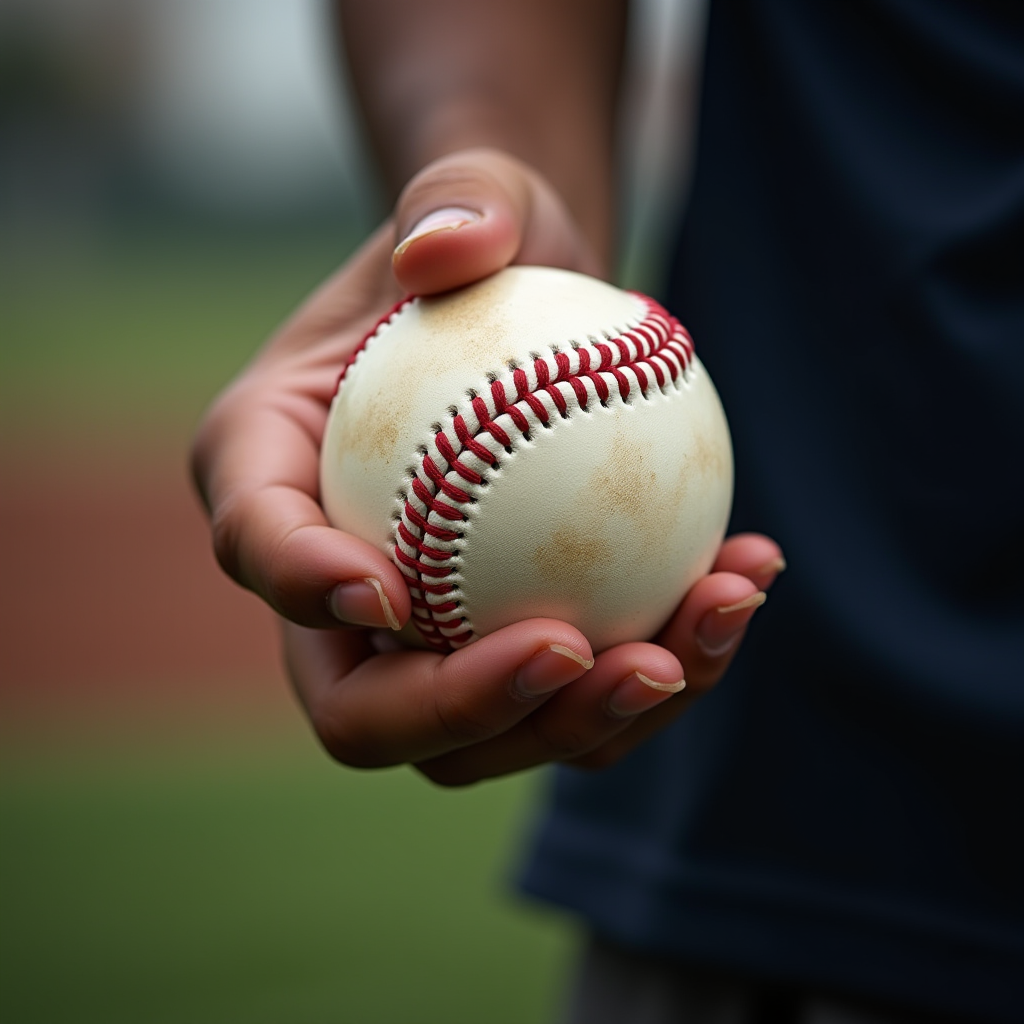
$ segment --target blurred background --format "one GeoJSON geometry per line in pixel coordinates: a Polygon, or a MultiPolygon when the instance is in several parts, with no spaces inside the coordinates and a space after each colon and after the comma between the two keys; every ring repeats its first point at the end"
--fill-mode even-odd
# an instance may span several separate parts
{"type": "MultiPolygon", "coordinates": [[[[546,777],[540,772],[457,792],[438,791],[409,770],[356,773],[330,763],[305,727],[280,670],[274,616],[219,574],[186,471],[188,439],[206,403],[309,290],[347,255],[385,211],[334,54],[327,5],[314,0],[0,0],[0,943],[0,1019],[13,1022],[342,1021],[389,1024],[540,1022],[549,1018],[573,944],[572,923],[516,901],[508,884],[546,777]]],[[[662,249],[667,197],[684,191],[703,10],[699,0],[643,0],[635,6],[623,138],[623,283],[649,288],[662,249]]]]}

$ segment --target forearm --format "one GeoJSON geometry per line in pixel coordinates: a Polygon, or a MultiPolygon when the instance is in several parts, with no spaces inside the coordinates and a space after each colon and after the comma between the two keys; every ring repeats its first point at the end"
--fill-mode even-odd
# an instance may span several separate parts
{"type": "Polygon", "coordinates": [[[614,126],[626,20],[624,0],[336,0],[340,30],[355,91],[386,182],[394,191],[431,160],[464,147],[493,146],[513,154],[543,173],[561,194],[597,252],[607,260],[612,240],[614,126]]]}

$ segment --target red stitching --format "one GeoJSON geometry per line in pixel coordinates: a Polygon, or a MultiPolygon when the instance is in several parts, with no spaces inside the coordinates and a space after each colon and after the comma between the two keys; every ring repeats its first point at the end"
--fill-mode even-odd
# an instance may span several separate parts
{"type": "Polygon", "coordinates": [[[412,484],[414,493],[429,509],[446,519],[454,521],[464,521],[465,516],[460,510],[433,497],[427,488],[419,478],[415,477],[412,484]]]}
{"type": "Polygon", "coordinates": [[[461,536],[458,532],[441,528],[428,522],[410,503],[406,501],[404,512],[406,517],[426,533],[436,539],[447,541],[455,541],[461,536]]]}
{"type": "MultiPolygon", "coordinates": [[[[513,448],[508,426],[527,437],[530,427],[528,413],[547,426],[552,411],[542,398],[546,395],[558,415],[568,417],[570,401],[585,411],[594,395],[603,404],[610,399],[613,383],[622,401],[628,401],[635,387],[644,396],[652,385],[661,389],[687,371],[695,353],[691,336],[676,319],[648,297],[636,295],[646,305],[643,321],[617,337],[572,347],[577,369],[569,352],[556,350],[547,357],[537,356],[529,368],[512,367],[511,380],[493,379],[485,395],[473,394],[469,402],[478,425],[472,431],[461,412],[453,415],[450,427],[434,434],[435,449],[447,468],[441,467],[429,452],[422,455],[397,529],[393,555],[410,588],[415,624],[428,646],[445,653],[471,640],[474,635],[463,614],[457,585],[445,581],[455,570],[457,553],[434,545],[438,542],[453,545],[463,534],[431,520],[437,518],[458,525],[468,518],[463,508],[475,500],[471,494],[448,477],[453,474],[470,485],[485,485],[487,477],[465,461],[469,455],[490,469],[499,466],[499,457],[483,442],[486,435],[505,450],[513,448]],[[509,389],[515,390],[515,401],[508,401],[509,389]],[[495,422],[505,416],[506,424],[495,422]],[[432,602],[428,597],[446,598],[432,602]]],[[[355,354],[407,303],[405,299],[380,321],[355,354]]]]}
{"type": "Polygon", "coordinates": [[[522,400],[528,404],[536,416],[546,425],[549,419],[546,407],[534,393],[527,393],[522,396],[522,400]]]}
{"type": "Polygon", "coordinates": [[[511,438],[497,423],[490,419],[488,410],[485,401],[478,396],[471,399],[471,404],[480,424],[479,431],[490,433],[498,442],[503,447],[507,448],[511,446],[511,438]]]}
{"type": "Polygon", "coordinates": [[[401,547],[395,546],[395,556],[401,564],[412,569],[417,573],[436,579],[444,579],[453,571],[451,566],[434,566],[426,565],[420,558],[413,558],[405,554],[401,547]]]}
{"type": "Polygon", "coordinates": [[[403,522],[399,522],[397,530],[398,534],[407,545],[416,549],[427,557],[436,560],[444,560],[448,558],[451,553],[443,549],[431,547],[416,537],[411,533],[403,522]]]}
{"type": "Polygon", "coordinates": [[[430,608],[440,612],[445,612],[452,611],[459,607],[458,601],[451,601],[439,604],[430,604],[423,599],[412,599],[413,607],[430,608]]]}
{"type": "Polygon", "coordinates": [[[506,413],[512,420],[517,429],[524,435],[529,434],[529,422],[523,412],[514,405],[511,405],[506,408],[506,413]]]}
{"type": "Polygon", "coordinates": [[[587,378],[593,383],[599,400],[602,404],[607,402],[610,394],[608,386],[603,377],[599,374],[595,372],[587,373],[587,378]]]}
{"type": "Polygon", "coordinates": [[[334,391],[336,393],[349,370],[365,347],[375,338],[384,326],[390,323],[393,317],[415,298],[411,295],[403,298],[394,304],[376,323],[353,352],[340,372],[334,391]]]}
{"type": "Polygon", "coordinates": [[[482,476],[464,465],[458,458],[453,447],[444,432],[438,432],[435,436],[435,442],[439,452],[448,463],[451,469],[464,479],[471,483],[478,484],[483,480],[482,476]]]}
{"type": "Polygon", "coordinates": [[[443,492],[447,496],[458,502],[465,503],[470,502],[470,496],[463,490],[448,482],[441,471],[427,454],[423,459],[422,464],[428,476],[443,492]]]}
{"type": "Polygon", "coordinates": [[[497,458],[471,435],[461,414],[455,417],[453,421],[457,438],[463,446],[483,461],[493,466],[497,466],[497,458]]]}
{"type": "Polygon", "coordinates": [[[562,393],[558,388],[553,385],[549,385],[544,390],[552,399],[561,417],[565,418],[568,414],[567,410],[568,406],[562,393]]]}
{"type": "MultiPolygon", "coordinates": [[[[454,585],[450,583],[430,583],[410,577],[408,573],[403,573],[407,581],[414,587],[429,593],[442,595],[451,593],[454,589],[454,585]]],[[[428,603],[427,608],[434,607],[428,603]]]]}

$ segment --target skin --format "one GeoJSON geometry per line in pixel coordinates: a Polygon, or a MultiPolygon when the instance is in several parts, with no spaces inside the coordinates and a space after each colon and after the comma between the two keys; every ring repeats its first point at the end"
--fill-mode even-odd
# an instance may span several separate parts
{"type": "Polygon", "coordinates": [[[594,657],[586,637],[566,623],[538,618],[510,626],[450,655],[393,649],[386,627],[409,621],[410,601],[402,576],[386,556],[361,540],[329,527],[317,502],[319,444],[340,367],[381,315],[406,293],[428,294],[470,283],[511,263],[544,264],[602,275],[610,263],[612,229],[612,147],[623,19],[622,4],[592,0],[406,2],[366,0],[338,5],[354,81],[387,181],[406,181],[391,216],[294,315],[211,407],[192,450],[194,475],[211,520],[215,551],[226,573],[261,596],[281,615],[288,673],[317,736],[330,755],[346,765],[371,768],[408,762],[440,785],[461,785],[558,760],[593,769],[611,764],[679,715],[721,678],[767,589],[785,563],[772,540],[752,533],[727,539],[710,574],[693,587],[664,631],[651,643],[628,643],[594,657]],[[414,230],[425,216],[454,208],[470,213],[426,234],[414,230]]]}

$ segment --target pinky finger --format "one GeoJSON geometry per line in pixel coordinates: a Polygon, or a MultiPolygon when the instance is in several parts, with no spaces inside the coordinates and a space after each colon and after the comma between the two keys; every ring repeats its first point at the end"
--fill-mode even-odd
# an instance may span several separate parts
{"type": "Polygon", "coordinates": [[[741,533],[727,538],[721,547],[711,572],[725,572],[747,577],[759,590],[766,591],[786,567],[786,562],[780,547],[775,541],[765,535],[753,533],[741,533]]]}

